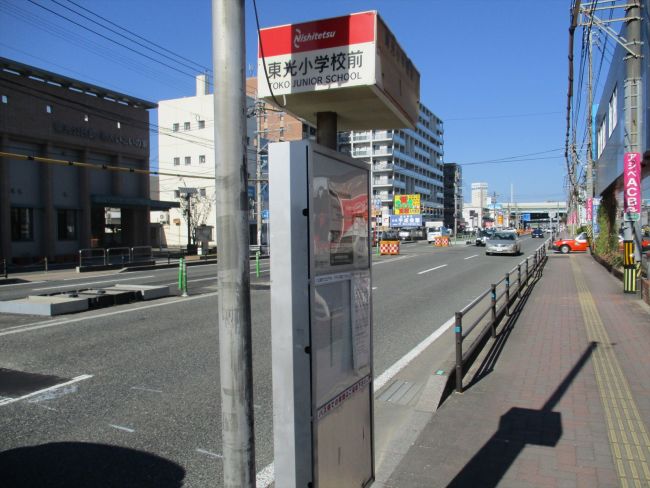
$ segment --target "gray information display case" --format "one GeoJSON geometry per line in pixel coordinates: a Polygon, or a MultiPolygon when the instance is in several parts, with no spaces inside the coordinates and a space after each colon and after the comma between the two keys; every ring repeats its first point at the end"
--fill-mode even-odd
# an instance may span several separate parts
{"type": "Polygon", "coordinates": [[[370,167],[346,156],[308,141],[270,144],[269,152],[271,240],[271,304],[273,376],[275,478],[277,487],[362,487],[370,485],[374,479],[373,418],[372,316],[369,229],[370,167]]]}

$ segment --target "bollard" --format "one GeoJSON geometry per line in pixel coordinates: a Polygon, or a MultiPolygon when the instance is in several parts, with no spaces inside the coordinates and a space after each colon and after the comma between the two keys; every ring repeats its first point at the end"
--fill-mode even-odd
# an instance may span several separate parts
{"type": "Polygon", "coordinates": [[[46,256],[44,259],[44,270],[46,274],[48,271],[48,259],[46,256]]]}
{"type": "Polygon", "coordinates": [[[527,257],[526,262],[526,286],[528,286],[529,282],[529,260],[527,257]]]}
{"type": "Polygon", "coordinates": [[[256,252],[256,264],[255,262],[256,270],[256,277],[258,277],[259,279],[260,273],[260,252],[258,249],[256,252]]]}
{"type": "Polygon", "coordinates": [[[380,256],[380,245],[379,240],[377,240],[376,245],[376,255],[379,256],[380,256]]]}
{"type": "Polygon", "coordinates": [[[491,314],[492,318],[491,325],[491,334],[492,338],[496,338],[496,284],[491,284],[491,314]]]}
{"type": "Polygon", "coordinates": [[[462,352],[462,312],[455,312],[455,323],[456,321],[455,330],[456,354],[456,392],[461,393],[463,392],[463,387],[462,383],[463,377],[462,352]]]}
{"type": "Polygon", "coordinates": [[[187,287],[187,264],[185,260],[183,260],[182,276],[183,286],[182,290],[183,290],[181,297],[186,297],[188,296],[187,287]]]}
{"type": "Polygon", "coordinates": [[[183,261],[184,261],[183,257],[180,257],[179,259],[178,280],[178,289],[181,290],[183,289],[183,261]]]}

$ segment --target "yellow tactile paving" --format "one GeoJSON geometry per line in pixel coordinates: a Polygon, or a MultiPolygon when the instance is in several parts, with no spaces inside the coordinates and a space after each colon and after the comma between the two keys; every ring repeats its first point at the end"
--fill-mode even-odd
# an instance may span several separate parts
{"type": "Polygon", "coordinates": [[[593,366],[604,411],[612,454],[622,487],[632,486],[641,488],[650,486],[650,471],[647,461],[650,456],[650,442],[645,425],[640,416],[630,388],[614,352],[608,335],[582,272],[573,259],[571,259],[572,267],[580,304],[589,341],[597,343],[592,359],[593,366]]]}

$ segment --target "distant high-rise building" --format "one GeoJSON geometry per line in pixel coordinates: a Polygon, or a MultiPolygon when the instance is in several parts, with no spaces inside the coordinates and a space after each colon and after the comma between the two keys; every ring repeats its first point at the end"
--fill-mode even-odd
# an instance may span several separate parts
{"type": "Polygon", "coordinates": [[[452,229],[456,228],[456,223],[462,228],[463,212],[462,172],[461,166],[455,163],[444,163],[444,225],[452,229]]]}
{"type": "Polygon", "coordinates": [[[487,205],[488,189],[488,184],[483,182],[476,183],[471,183],[471,202],[472,206],[477,207],[484,207],[487,205]]]}
{"type": "Polygon", "coordinates": [[[374,130],[346,132],[339,135],[339,149],[355,158],[364,160],[370,164],[372,169],[372,200],[375,214],[381,213],[384,217],[382,224],[387,227],[387,215],[392,214],[394,195],[409,194],[420,194],[423,220],[442,220],[444,205],[443,182],[443,122],[425,106],[420,104],[418,120],[415,130],[374,130]]]}

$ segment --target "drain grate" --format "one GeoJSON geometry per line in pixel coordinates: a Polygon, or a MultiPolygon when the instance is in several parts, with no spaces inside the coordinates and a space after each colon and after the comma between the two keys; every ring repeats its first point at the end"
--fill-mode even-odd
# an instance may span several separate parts
{"type": "Polygon", "coordinates": [[[0,368],[0,397],[16,397],[21,396],[44,389],[69,380],[68,378],[63,378],[52,375],[46,375],[26,372],[2,368],[0,368]]]}
{"type": "Polygon", "coordinates": [[[415,396],[419,392],[420,387],[414,383],[401,380],[395,380],[378,398],[378,400],[403,405],[407,405],[415,396]]]}

